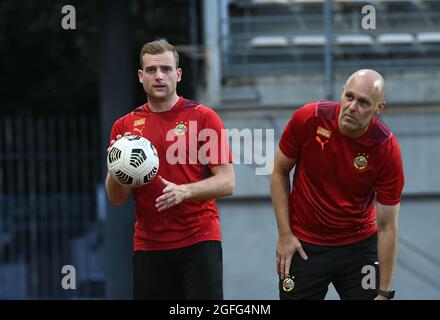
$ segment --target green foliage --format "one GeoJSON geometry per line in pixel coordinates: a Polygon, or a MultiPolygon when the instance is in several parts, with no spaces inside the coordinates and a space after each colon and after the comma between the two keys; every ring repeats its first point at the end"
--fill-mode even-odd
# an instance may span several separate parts
{"type": "MultiPolygon", "coordinates": [[[[134,42],[132,53],[138,68],[138,57],[141,49],[144,43],[158,39],[163,38],[175,45],[186,45],[190,44],[189,30],[191,24],[195,24],[199,40],[201,31],[200,24],[200,16],[201,0],[194,0],[196,13],[198,21],[191,21],[189,15],[190,7],[193,1],[189,0],[132,0],[130,9],[133,24],[134,42]]],[[[192,68],[199,62],[197,61],[191,65],[192,60],[184,54],[180,53],[180,66],[183,70],[183,78],[177,87],[178,94],[190,99],[194,99],[195,88],[200,81],[197,77],[198,74],[192,68]]],[[[145,102],[145,94],[141,86],[137,86],[136,95],[136,103],[140,104],[145,102]]]]}
{"type": "MultiPolygon", "coordinates": [[[[0,4],[0,114],[99,114],[99,78],[102,34],[106,0],[73,0],[69,1],[51,0],[2,0],[0,4]],[[76,30],[64,30],[61,26],[62,18],[66,15],[61,13],[62,7],[68,4],[76,8],[76,30]]],[[[188,11],[191,0],[131,0],[125,2],[130,8],[130,29],[133,35],[131,48],[133,65],[133,82],[137,84],[136,74],[139,51],[144,43],[159,38],[164,38],[176,45],[189,43],[188,35],[189,25],[195,21],[189,21],[188,11]]],[[[189,98],[198,80],[191,77],[189,59],[181,54],[181,65],[184,70],[184,79],[179,86],[178,93],[189,98]]],[[[142,89],[139,85],[136,89],[136,104],[144,103],[146,98],[142,89]]],[[[194,1],[198,8],[202,2],[194,1]]]]}
{"type": "Polygon", "coordinates": [[[72,1],[68,3],[75,6],[77,19],[76,30],[64,30],[61,26],[61,21],[64,15],[60,12],[66,1],[15,1],[9,0],[0,2],[0,48],[1,52],[0,71],[0,95],[2,99],[1,113],[13,114],[22,113],[88,113],[99,110],[99,83],[98,79],[99,43],[99,29],[100,25],[99,12],[97,8],[98,1],[72,1]]]}

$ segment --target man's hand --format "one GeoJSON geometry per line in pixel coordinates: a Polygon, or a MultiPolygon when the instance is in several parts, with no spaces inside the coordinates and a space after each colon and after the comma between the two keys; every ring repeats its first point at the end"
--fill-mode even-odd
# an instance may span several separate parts
{"type": "Polygon", "coordinates": [[[188,189],[186,185],[177,185],[173,183],[166,180],[160,176],[157,176],[165,187],[163,190],[164,194],[156,199],[156,207],[159,212],[163,211],[180,203],[190,197],[188,189]]]}
{"type": "MultiPolygon", "coordinates": [[[[118,140],[122,138],[122,134],[121,136],[120,134],[116,136],[116,140],[111,140],[110,145],[111,146],[107,148],[107,152],[109,152],[114,143],[118,140]]],[[[131,135],[131,132],[125,132],[123,136],[127,136],[131,135]]]]}
{"type": "Polygon", "coordinates": [[[279,275],[280,279],[285,279],[289,274],[289,272],[293,255],[298,251],[302,259],[307,260],[308,258],[300,242],[292,233],[288,235],[280,237],[277,244],[276,257],[277,272],[279,275]]]}
{"type": "Polygon", "coordinates": [[[389,299],[383,296],[379,295],[378,294],[374,300],[389,300],[389,299]]]}
{"type": "MultiPolygon", "coordinates": [[[[114,205],[118,206],[123,204],[128,198],[131,192],[132,188],[126,186],[121,184],[115,179],[111,176],[110,172],[107,172],[107,178],[106,176],[105,186],[107,193],[109,201],[114,205]]],[[[107,152],[109,152],[113,144],[118,140],[122,138],[120,134],[116,136],[116,140],[111,140],[110,145],[111,146],[107,148],[107,152]]],[[[125,136],[131,135],[131,132],[125,132],[124,135],[125,136]]]]}

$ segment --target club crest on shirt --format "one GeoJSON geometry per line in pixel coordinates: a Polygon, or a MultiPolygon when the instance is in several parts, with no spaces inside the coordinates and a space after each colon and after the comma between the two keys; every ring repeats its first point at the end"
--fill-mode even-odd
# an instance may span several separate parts
{"type": "Polygon", "coordinates": [[[187,130],[188,130],[187,125],[189,123],[181,121],[180,122],[176,122],[176,127],[174,129],[175,134],[180,136],[186,134],[187,130]]]}
{"type": "Polygon", "coordinates": [[[295,282],[294,281],[295,277],[293,276],[288,276],[283,280],[282,285],[282,287],[283,291],[288,292],[292,291],[293,290],[295,286],[295,282]]]}
{"type": "Polygon", "coordinates": [[[358,154],[358,156],[356,156],[353,162],[354,167],[359,171],[363,171],[368,165],[368,160],[369,156],[364,154],[358,154]]]}

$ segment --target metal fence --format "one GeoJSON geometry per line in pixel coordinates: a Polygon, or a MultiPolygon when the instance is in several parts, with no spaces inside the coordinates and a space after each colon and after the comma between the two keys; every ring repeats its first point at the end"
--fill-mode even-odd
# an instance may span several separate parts
{"type": "Polygon", "coordinates": [[[409,70],[431,70],[440,66],[439,54],[440,50],[440,14],[438,1],[422,1],[423,5],[418,6],[408,0],[408,5],[387,3],[390,7],[378,7],[377,20],[377,29],[365,30],[360,26],[363,16],[361,9],[366,3],[349,2],[343,5],[333,2],[332,10],[325,14],[323,3],[300,4],[293,2],[260,4],[254,1],[239,0],[230,2],[235,6],[230,6],[228,12],[220,21],[220,41],[222,61],[222,74],[228,78],[255,77],[279,75],[289,76],[293,74],[321,74],[325,68],[324,64],[327,40],[331,46],[331,55],[335,71],[343,73],[366,66],[370,68],[399,72],[409,70]],[[325,25],[326,16],[331,20],[331,33],[325,25]]]}
{"type": "Polygon", "coordinates": [[[101,180],[99,123],[97,117],[79,116],[16,116],[12,117],[0,117],[0,299],[30,299],[99,298],[104,296],[103,250],[103,239],[101,235],[101,224],[97,212],[97,187],[101,180]],[[76,271],[76,290],[64,290],[60,284],[65,275],[61,273],[64,265],[73,265],[76,271]]]}

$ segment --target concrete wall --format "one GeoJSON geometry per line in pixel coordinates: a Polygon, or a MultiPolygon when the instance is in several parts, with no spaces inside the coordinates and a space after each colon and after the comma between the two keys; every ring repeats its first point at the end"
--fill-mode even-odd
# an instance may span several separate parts
{"type": "MultiPolygon", "coordinates": [[[[266,107],[297,105],[301,105],[309,101],[322,99],[325,95],[324,76],[305,76],[292,74],[291,76],[261,77],[250,80],[249,79],[240,84],[238,80],[232,82],[224,87],[222,96],[225,103],[232,100],[236,100],[245,99],[255,106],[266,107]]],[[[383,74],[387,82],[387,100],[394,104],[405,103],[427,103],[440,101],[440,72],[437,70],[418,72],[403,72],[396,71],[384,71],[383,74]]],[[[334,99],[339,99],[343,85],[350,74],[356,70],[354,69],[349,72],[341,73],[335,76],[334,93],[334,99]]]]}

